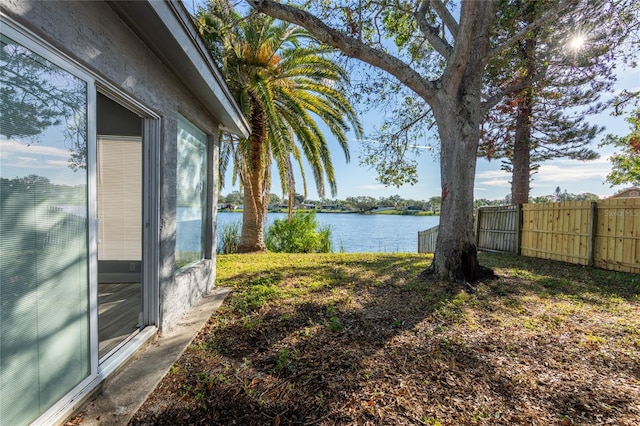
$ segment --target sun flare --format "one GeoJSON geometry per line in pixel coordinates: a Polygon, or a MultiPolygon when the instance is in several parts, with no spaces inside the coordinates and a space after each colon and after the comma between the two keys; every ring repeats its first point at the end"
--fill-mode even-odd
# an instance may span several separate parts
{"type": "Polygon", "coordinates": [[[571,49],[576,51],[581,49],[584,45],[586,41],[585,37],[582,35],[576,35],[570,40],[569,45],[571,49]]]}

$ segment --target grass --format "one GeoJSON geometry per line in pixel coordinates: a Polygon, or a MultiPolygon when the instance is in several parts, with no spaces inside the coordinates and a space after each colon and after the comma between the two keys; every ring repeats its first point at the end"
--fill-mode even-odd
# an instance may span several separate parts
{"type": "Polygon", "coordinates": [[[217,256],[217,284],[234,290],[136,415],[131,424],[216,424],[283,425],[289,424],[456,425],[521,424],[546,425],[640,424],[640,284],[638,276],[536,259],[498,254],[481,254],[481,262],[495,269],[498,279],[479,283],[473,295],[444,283],[425,282],[418,277],[431,258],[416,254],[272,254],[217,256]]]}

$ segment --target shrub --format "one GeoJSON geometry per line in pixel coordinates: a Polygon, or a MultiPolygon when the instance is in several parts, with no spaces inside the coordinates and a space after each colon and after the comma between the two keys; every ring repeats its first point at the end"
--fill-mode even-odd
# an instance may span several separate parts
{"type": "Polygon", "coordinates": [[[331,236],[331,231],[330,226],[320,227],[316,219],[316,211],[300,213],[295,214],[289,219],[277,219],[269,227],[265,235],[265,243],[268,249],[273,252],[300,253],[307,253],[322,252],[327,253],[332,251],[331,236]]]}
{"type": "Polygon", "coordinates": [[[218,243],[216,252],[219,254],[229,254],[236,253],[240,240],[242,223],[239,221],[233,221],[222,226],[218,233],[218,243]]]}

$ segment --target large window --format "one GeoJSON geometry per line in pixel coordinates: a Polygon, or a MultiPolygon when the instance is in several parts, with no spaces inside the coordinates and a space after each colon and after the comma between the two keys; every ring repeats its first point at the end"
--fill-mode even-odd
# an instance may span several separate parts
{"type": "Polygon", "coordinates": [[[203,132],[182,117],[179,117],[178,124],[177,151],[177,219],[176,242],[176,268],[180,268],[200,260],[204,258],[205,248],[205,229],[207,214],[207,137],[203,132]]]}
{"type": "Polygon", "coordinates": [[[89,318],[88,183],[87,163],[88,129],[87,111],[89,79],[61,68],[23,45],[2,35],[0,50],[0,260],[0,425],[20,425],[30,423],[91,374],[89,318]]]}

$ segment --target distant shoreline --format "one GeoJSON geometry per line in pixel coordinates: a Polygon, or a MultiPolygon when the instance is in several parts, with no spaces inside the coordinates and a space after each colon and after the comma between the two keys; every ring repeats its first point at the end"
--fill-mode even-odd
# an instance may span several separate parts
{"type": "MultiPolygon", "coordinates": [[[[413,210],[395,210],[391,209],[387,210],[371,211],[364,211],[366,212],[357,211],[327,210],[295,209],[293,213],[302,212],[310,212],[314,211],[320,214],[351,214],[374,215],[388,215],[411,216],[439,216],[439,213],[431,211],[413,210]]],[[[219,209],[218,212],[235,213],[242,213],[243,209],[219,209]]],[[[268,213],[288,213],[287,209],[278,209],[276,210],[269,210],[268,213]]]]}

